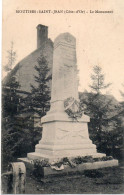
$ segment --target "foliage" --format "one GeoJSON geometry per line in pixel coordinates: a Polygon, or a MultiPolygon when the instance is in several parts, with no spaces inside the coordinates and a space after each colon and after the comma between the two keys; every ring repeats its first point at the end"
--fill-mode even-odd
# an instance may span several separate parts
{"type": "Polygon", "coordinates": [[[45,57],[44,56],[40,56],[37,61],[38,63],[39,64],[35,65],[36,75],[34,76],[35,78],[36,86],[31,85],[31,93],[29,97],[30,100],[29,103],[30,108],[32,108],[33,112],[38,114],[40,118],[41,117],[44,116],[49,109],[50,103],[50,86],[51,76],[50,71],[48,67],[48,63],[45,57]]]}
{"type": "Polygon", "coordinates": [[[115,120],[116,115],[118,114],[119,106],[118,104],[115,104],[113,100],[109,97],[104,95],[98,94],[87,93],[87,95],[86,99],[81,99],[81,103],[84,104],[86,104],[85,112],[91,117],[91,126],[94,130],[96,132],[100,133],[107,130],[107,128],[111,129],[111,130],[117,126],[117,122],[119,122],[115,120]]]}
{"type": "Polygon", "coordinates": [[[105,77],[103,73],[102,75],[102,68],[99,66],[94,66],[93,68],[94,74],[91,74],[92,84],[93,85],[89,85],[92,90],[96,93],[98,94],[102,91],[101,90],[105,89],[111,85],[111,83],[106,84],[104,83],[104,79],[105,77]]]}
{"type": "Polygon", "coordinates": [[[15,51],[14,50],[14,44],[12,40],[10,48],[7,52],[8,54],[7,59],[8,57],[8,62],[4,69],[6,72],[11,71],[15,63],[17,55],[15,51]]]}
{"type": "Polygon", "coordinates": [[[13,158],[15,154],[18,149],[17,145],[19,145],[20,140],[18,139],[20,136],[21,134],[22,133],[17,130],[17,124],[19,124],[19,122],[17,119],[18,110],[21,108],[21,103],[20,105],[21,98],[16,92],[19,87],[19,83],[17,82],[15,77],[12,77],[9,82],[5,85],[3,85],[2,96],[2,144],[3,156],[3,160],[12,160],[12,156],[13,158]]]}
{"type": "Polygon", "coordinates": [[[40,122],[40,117],[35,116],[35,114],[32,106],[31,105],[31,100],[32,102],[31,96],[30,94],[28,95],[24,98],[24,107],[21,112],[21,113],[23,120],[23,127],[24,131],[29,132],[29,133],[28,137],[30,141],[29,140],[30,146],[30,151],[34,151],[35,147],[35,146],[41,138],[42,127],[40,126],[36,126],[35,128],[35,121],[37,117],[40,122]]]}
{"type": "Polygon", "coordinates": [[[35,159],[33,162],[34,164],[34,168],[36,168],[40,166],[43,167],[49,167],[50,165],[48,160],[46,159],[39,160],[35,159]]]}
{"type": "Polygon", "coordinates": [[[3,83],[3,89],[2,93],[3,92],[2,98],[3,102],[2,100],[3,106],[3,117],[5,117],[9,115],[13,116],[17,114],[18,110],[19,102],[21,97],[16,93],[16,91],[20,86],[18,82],[17,82],[15,77],[13,76],[10,80],[5,86],[3,83]]]}
{"type": "Polygon", "coordinates": [[[105,95],[99,94],[85,93],[85,96],[81,95],[80,96],[81,102],[82,104],[86,104],[85,113],[90,116],[89,131],[90,138],[97,147],[97,148],[99,152],[103,152],[110,155],[113,155],[116,148],[120,148],[121,149],[123,145],[123,132],[122,121],[119,114],[120,108],[120,104],[111,97],[105,95]]]}
{"type": "Polygon", "coordinates": [[[48,67],[48,63],[45,57],[44,56],[40,56],[37,61],[37,65],[35,65],[36,74],[34,75],[35,81],[35,85],[31,85],[31,93],[25,97],[24,102],[24,109],[22,112],[23,116],[26,112],[27,116],[27,117],[24,118],[25,128],[25,129],[30,130],[30,134],[32,145],[30,146],[34,149],[35,146],[41,138],[42,132],[42,128],[40,123],[40,119],[40,118],[44,116],[49,109],[50,103],[50,84],[51,78],[50,71],[48,67]],[[40,124],[36,124],[35,126],[35,121],[38,120],[40,124]],[[32,124],[34,125],[31,125],[32,124]]]}
{"type": "Polygon", "coordinates": [[[121,128],[122,124],[119,114],[119,113],[121,109],[120,104],[115,100],[113,96],[101,95],[102,89],[106,88],[111,84],[104,84],[104,75],[102,74],[102,70],[100,67],[96,66],[93,68],[94,74],[91,75],[92,84],[90,89],[95,91],[95,93],[89,92],[91,93],[85,92],[84,94],[80,94],[81,105],[83,106],[84,104],[86,105],[85,109],[85,113],[90,116],[91,120],[90,119],[89,129],[90,137],[93,141],[94,144],[96,144],[98,151],[107,153],[108,152],[108,148],[111,149],[110,155],[111,153],[113,156],[113,151],[118,147],[122,147],[122,138],[123,132],[121,128]]]}
{"type": "Polygon", "coordinates": [[[23,116],[25,105],[24,99],[19,95],[18,91],[20,86],[15,77],[14,76],[10,78],[9,82],[6,83],[6,85],[3,85],[2,104],[2,152],[3,164],[6,163],[10,162],[19,157],[26,155],[27,152],[31,151],[33,147],[32,144],[32,138],[33,136],[30,128],[29,123],[29,121],[27,125],[27,121],[28,116],[23,116]]]}
{"type": "Polygon", "coordinates": [[[23,156],[27,154],[28,152],[33,151],[36,144],[39,140],[41,137],[41,133],[42,129],[41,126],[34,127],[34,123],[35,117],[39,118],[45,115],[46,111],[49,109],[50,91],[48,84],[49,83],[51,79],[51,75],[49,73],[48,65],[47,60],[42,55],[38,60],[38,65],[34,66],[37,73],[37,75],[35,75],[36,86],[31,86],[32,88],[31,94],[29,94],[25,97],[20,96],[18,92],[20,86],[16,79],[13,75],[5,85],[3,85],[3,97],[2,95],[3,100],[2,109],[3,107],[2,120],[3,118],[2,125],[2,140],[3,160],[4,162],[11,161],[15,158],[23,156]],[[37,114],[39,116],[34,116],[37,114]]]}
{"type": "Polygon", "coordinates": [[[39,173],[43,174],[42,168],[45,167],[49,167],[53,168],[57,167],[56,168],[56,170],[60,170],[61,169],[57,169],[57,168],[61,168],[63,166],[61,165],[66,166],[71,166],[69,167],[73,168],[79,165],[80,164],[87,163],[91,163],[95,162],[104,161],[113,160],[113,157],[111,156],[105,156],[97,158],[93,158],[92,156],[79,156],[75,157],[66,157],[54,160],[53,162],[48,162],[50,161],[46,159],[38,160],[33,160],[34,168],[34,174],[39,173]]]}
{"type": "Polygon", "coordinates": [[[95,73],[91,75],[92,83],[92,85],[90,85],[91,89],[95,90],[96,93],[89,93],[87,101],[85,102],[87,106],[87,111],[88,109],[91,118],[92,118],[94,130],[95,130],[98,136],[98,141],[101,141],[100,135],[103,129],[104,128],[108,127],[113,117],[113,115],[109,113],[113,113],[113,110],[115,113],[115,106],[113,103],[111,98],[107,98],[103,95],[100,94],[101,90],[108,87],[111,84],[104,84],[104,74],[102,74],[102,70],[101,67],[97,66],[94,66],[93,70],[94,72],[95,73]]]}

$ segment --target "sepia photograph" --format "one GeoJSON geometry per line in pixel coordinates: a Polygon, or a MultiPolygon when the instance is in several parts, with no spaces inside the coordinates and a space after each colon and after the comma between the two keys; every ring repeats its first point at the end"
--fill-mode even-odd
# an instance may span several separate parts
{"type": "Polygon", "coordinates": [[[2,0],[2,34],[1,89],[1,194],[124,194],[124,0],[58,0],[2,0]]]}

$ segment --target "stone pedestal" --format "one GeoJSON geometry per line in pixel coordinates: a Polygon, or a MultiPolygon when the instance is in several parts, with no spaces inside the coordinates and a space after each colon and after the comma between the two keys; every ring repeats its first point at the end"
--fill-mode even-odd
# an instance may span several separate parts
{"type": "Polygon", "coordinates": [[[28,159],[41,159],[46,158],[50,160],[48,161],[52,161],[58,158],[69,157],[84,156],[88,156],[90,155],[94,157],[100,157],[105,156],[105,154],[101,154],[96,152],[96,147],[89,138],[88,127],[88,123],[90,120],[88,116],[84,115],[76,121],[72,120],[68,116],[64,111],[64,105],[63,108],[63,112],[62,109],[62,105],[61,107],[61,112],[57,112],[57,110],[54,112],[53,110],[49,111],[47,115],[42,118],[41,121],[43,125],[43,131],[42,138],[39,143],[39,144],[35,146],[35,152],[33,153],[28,153],[28,159]]]}
{"type": "Polygon", "coordinates": [[[90,119],[88,117],[84,115],[80,121],[78,121],[64,120],[64,117],[58,120],[57,121],[59,115],[59,114],[55,116],[53,121],[45,122],[43,125],[43,135],[41,140],[38,145],[36,145],[35,149],[35,153],[29,153],[28,156],[29,159],[41,159],[46,158],[51,160],[64,157],[88,156],[91,155],[95,157],[100,157],[104,155],[102,154],[98,154],[96,151],[96,146],[92,144],[91,140],[89,139],[87,123],[90,119]]]}

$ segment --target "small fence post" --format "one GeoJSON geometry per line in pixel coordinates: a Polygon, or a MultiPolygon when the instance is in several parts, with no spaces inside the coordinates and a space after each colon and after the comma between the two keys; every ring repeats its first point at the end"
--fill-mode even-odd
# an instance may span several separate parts
{"type": "Polygon", "coordinates": [[[22,162],[17,162],[15,163],[11,163],[8,167],[8,173],[12,173],[10,174],[8,174],[7,189],[7,193],[18,194],[24,194],[25,192],[25,185],[26,175],[26,171],[25,164],[22,162]]]}

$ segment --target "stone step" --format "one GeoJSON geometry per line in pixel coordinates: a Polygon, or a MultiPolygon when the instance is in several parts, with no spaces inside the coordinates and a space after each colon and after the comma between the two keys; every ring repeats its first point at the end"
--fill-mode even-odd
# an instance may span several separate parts
{"type": "Polygon", "coordinates": [[[58,151],[64,150],[68,150],[73,149],[74,150],[85,149],[83,150],[88,149],[96,149],[96,145],[89,143],[91,144],[87,143],[79,144],[72,143],[74,144],[62,144],[64,145],[58,144],[60,145],[55,144],[53,145],[39,144],[35,146],[36,150],[38,149],[53,150],[60,150],[58,151]]]}
{"type": "Polygon", "coordinates": [[[54,159],[66,157],[70,157],[83,156],[94,156],[92,157],[97,158],[101,157],[106,156],[105,154],[101,153],[97,153],[97,151],[92,149],[93,150],[87,150],[83,151],[85,150],[81,151],[79,149],[79,151],[77,150],[73,151],[75,150],[69,151],[63,151],[63,153],[59,152],[58,153],[53,151],[49,152],[51,151],[41,150],[37,150],[37,151],[32,153],[28,153],[27,157],[31,160],[32,159],[38,159],[40,160],[45,158],[48,159],[54,159]]]}
{"type": "MultiPolygon", "coordinates": [[[[101,161],[90,163],[84,163],[80,164],[73,168],[67,165],[65,166],[64,164],[64,169],[58,171],[50,167],[43,167],[42,170],[43,178],[50,176],[54,177],[52,176],[56,175],[55,176],[57,175],[60,176],[64,174],[74,173],[78,173],[79,171],[79,173],[85,170],[101,169],[102,168],[109,167],[118,166],[118,160],[116,160],[112,159],[114,160],[101,161]]],[[[31,160],[27,158],[18,158],[18,161],[24,162],[27,168],[30,168],[28,169],[33,170],[33,165],[31,160]]]]}

